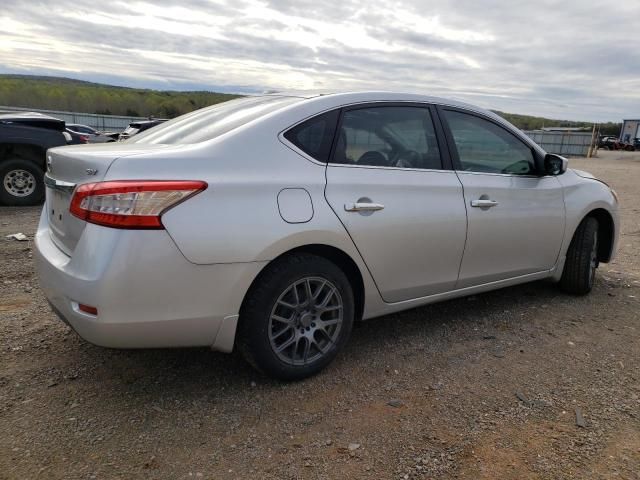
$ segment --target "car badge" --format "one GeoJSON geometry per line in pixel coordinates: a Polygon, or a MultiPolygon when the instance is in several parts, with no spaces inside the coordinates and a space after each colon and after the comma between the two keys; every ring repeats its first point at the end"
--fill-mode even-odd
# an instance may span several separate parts
{"type": "Polygon", "coordinates": [[[50,156],[48,156],[46,165],[47,171],[48,173],[52,173],[52,160],[50,156]]]}
{"type": "Polygon", "coordinates": [[[96,169],[89,168],[85,170],[87,175],[96,175],[98,172],[98,170],[96,169]]]}

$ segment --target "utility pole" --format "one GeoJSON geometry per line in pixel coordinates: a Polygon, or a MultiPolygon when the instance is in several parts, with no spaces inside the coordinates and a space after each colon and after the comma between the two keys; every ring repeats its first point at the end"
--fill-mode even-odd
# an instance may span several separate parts
{"type": "Polygon", "coordinates": [[[596,124],[593,124],[592,130],[592,134],[590,143],[587,155],[587,158],[591,158],[593,153],[594,153],[595,144],[596,124]]]}

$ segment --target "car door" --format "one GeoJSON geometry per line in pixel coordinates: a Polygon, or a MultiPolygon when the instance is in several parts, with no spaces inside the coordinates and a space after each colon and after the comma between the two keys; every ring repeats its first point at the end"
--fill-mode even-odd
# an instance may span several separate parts
{"type": "Polygon", "coordinates": [[[556,177],[538,175],[533,147],[494,120],[475,113],[451,108],[438,109],[448,138],[454,166],[463,186],[468,220],[467,239],[457,287],[462,288],[544,271],[553,268],[557,260],[564,233],[565,213],[562,187],[556,177]]]}
{"type": "Polygon", "coordinates": [[[443,292],[454,289],[466,238],[466,215],[460,181],[452,170],[443,168],[443,150],[437,140],[444,141],[439,124],[434,123],[435,110],[422,104],[381,104],[377,103],[343,109],[327,171],[326,199],[345,227],[363,258],[385,302],[396,302],[443,292]]]}

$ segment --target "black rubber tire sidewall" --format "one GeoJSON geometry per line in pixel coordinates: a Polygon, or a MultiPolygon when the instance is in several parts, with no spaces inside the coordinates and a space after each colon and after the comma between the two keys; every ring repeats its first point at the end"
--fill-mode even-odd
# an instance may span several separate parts
{"type": "Polygon", "coordinates": [[[270,265],[261,274],[248,294],[241,310],[237,339],[237,345],[244,358],[256,369],[272,377],[284,380],[298,380],[316,374],[331,362],[348,341],[353,325],[355,308],[352,288],[346,276],[340,268],[325,258],[310,254],[302,253],[285,256],[270,265]],[[280,360],[270,346],[268,335],[269,316],[276,300],[285,289],[294,282],[308,276],[316,276],[325,278],[333,283],[339,291],[343,301],[343,324],[337,342],[326,355],[312,364],[304,366],[288,365],[280,360]]]}
{"type": "Polygon", "coordinates": [[[598,221],[592,217],[587,217],[579,225],[573,237],[567,253],[563,273],[560,282],[560,286],[565,292],[576,295],[584,295],[588,293],[592,290],[593,284],[591,280],[591,254],[594,238],[598,231],[598,221]]]}
{"type": "Polygon", "coordinates": [[[7,206],[23,206],[36,205],[42,203],[45,196],[44,173],[42,169],[34,162],[26,159],[18,158],[13,158],[8,160],[0,162],[0,204],[7,206]],[[6,190],[4,183],[4,177],[9,171],[18,169],[25,170],[31,173],[36,178],[36,188],[30,195],[23,197],[18,197],[13,195],[6,190]]]}

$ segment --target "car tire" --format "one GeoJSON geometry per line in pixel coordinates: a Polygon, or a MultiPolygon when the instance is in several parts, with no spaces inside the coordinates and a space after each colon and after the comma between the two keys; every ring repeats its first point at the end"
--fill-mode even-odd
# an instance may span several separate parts
{"type": "Polygon", "coordinates": [[[571,241],[566,257],[563,273],[560,282],[560,286],[562,290],[568,293],[576,295],[584,295],[590,292],[592,289],[598,264],[598,221],[592,217],[587,217],[579,225],[571,241]]]}
{"type": "Polygon", "coordinates": [[[6,161],[0,162],[0,182],[2,182],[0,189],[0,204],[10,206],[22,206],[35,205],[41,203],[44,199],[45,194],[44,173],[40,167],[32,161],[20,158],[13,158],[6,161]]]}
{"type": "Polygon", "coordinates": [[[256,369],[272,377],[283,380],[298,380],[316,374],[330,363],[347,342],[353,326],[354,316],[354,294],[348,278],[340,268],[325,258],[305,253],[295,253],[277,260],[263,271],[248,293],[241,309],[238,330],[237,346],[245,359],[256,369]]]}

